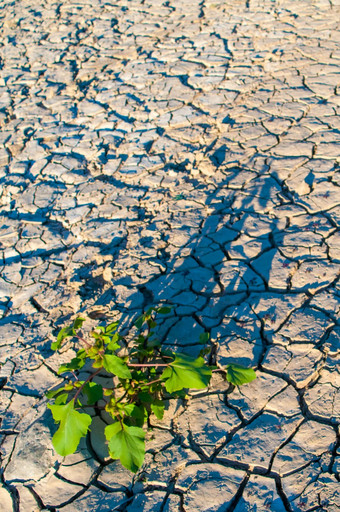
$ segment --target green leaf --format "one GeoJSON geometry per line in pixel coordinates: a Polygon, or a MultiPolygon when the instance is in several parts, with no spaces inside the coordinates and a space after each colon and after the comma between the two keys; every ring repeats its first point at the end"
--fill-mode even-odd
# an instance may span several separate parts
{"type": "Polygon", "coordinates": [[[74,408],[74,402],[72,399],[67,405],[47,405],[51,409],[54,420],[61,424],[52,439],[53,445],[58,454],[65,456],[75,452],[82,437],[86,435],[92,420],[90,415],[77,412],[74,408]]]}
{"type": "Polygon", "coordinates": [[[112,342],[107,345],[107,349],[113,352],[116,351],[116,350],[121,348],[119,344],[115,342],[112,342]]]}
{"type": "Polygon", "coordinates": [[[137,319],[134,323],[134,325],[135,325],[137,329],[141,329],[141,328],[145,321],[145,315],[143,315],[138,318],[137,319]]]}
{"type": "Polygon", "coordinates": [[[206,344],[208,342],[210,338],[210,334],[208,332],[204,332],[200,334],[199,339],[199,343],[202,344],[206,344]]]}
{"type": "Polygon", "coordinates": [[[150,317],[150,316],[153,312],[157,312],[157,308],[153,306],[151,306],[144,314],[145,317],[150,317]]]}
{"type": "Polygon", "coordinates": [[[86,319],[79,317],[75,319],[73,325],[73,329],[76,330],[81,328],[83,323],[86,319]]]}
{"type": "Polygon", "coordinates": [[[164,384],[167,391],[171,393],[187,388],[201,389],[205,388],[209,384],[211,376],[211,369],[205,365],[205,360],[201,357],[195,359],[187,355],[178,353],[179,354],[175,354],[175,360],[162,372],[162,378],[167,379],[164,384]]]}
{"type": "Polygon", "coordinates": [[[83,318],[77,317],[79,318],[76,318],[71,326],[65,327],[60,330],[57,336],[57,340],[56,341],[51,343],[51,349],[55,351],[56,350],[60,349],[62,343],[65,338],[70,337],[74,337],[76,334],[75,330],[81,328],[83,323],[86,320],[83,318]]]}
{"type": "Polygon", "coordinates": [[[57,340],[56,341],[51,343],[51,349],[55,351],[56,350],[60,349],[62,343],[65,338],[70,337],[74,337],[75,333],[73,326],[67,326],[69,327],[62,328],[59,332],[57,336],[57,340]]]}
{"type": "Polygon", "coordinates": [[[119,332],[118,334],[117,332],[113,334],[112,337],[110,335],[110,340],[108,344],[107,345],[107,349],[113,351],[114,351],[120,348],[119,344],[117,342],[119,341],[120,337],[119,332]]]}
{"type": "Polygon", "coordinates": [[[83,367],[85,363],[85,361],[83,358],[81,359],[77,357],[75,358],[74,358],[68,363],[63,364],[59,367],[58,371],[58,375],[59,374],[70,371],[77,370],[83,367]]]}
{"type": "Polygon", "coordinates": [[[132,411],[131,413],[131,417],[135,419],[137,424],[138,425],[142,427],[144,423],[144,421],[146,421],[148,416],[147,412],[144,406],[142,405],[140,406],[135,406],[132,411]]]}
{"type": "Polygon", "coordinates": [[[126,415],[131,415],[133,412],[135,407],[138,407],[134,404],[125,404],[123,407],[123,409],[126,415]]]}
{"type": "Polygon", "coordinates": [[[110,323],[110,324],[106,326],[105,331],[105,332],[108,336],[110,333],[110,335],[114,333],[119,325],[119,321],[115,321],[117,322],[110,323]]]}
{"type": "Polygon", "coordinates": [[[65,404],[67,401],[69,397],[69,393],[68,392],[64,392],[64,393],[58,395],[55,399],[55,400],[54,404],[57,405],[65,404]]]}
{"type": "MultiPolygon", "coordinates": [[[[102,338],[102,333],[99,333],[94,330],[92,332],[91,330],[90,336],[97,340],[101,340],[102,338]]],[[[100,325],[98,328],[100,329],[100,325]]],[[[104,329],[103,327],[102,329],[104,329]]]]}
{"type": "Polygon", "coordinates": [[[151,405],[151,409],[152,411],[159,420],[163,419],[165,406],[161,400],[155,400],[151,405]]]}
{"type": "Polygon", "coordinates": [[[144,443],[145,434],[142,428],[133,426],[128,426],[123,423],[116,422],[111,425],[108,425],[105,429],[105,435],[109,443],[108,447],[110,456],[114,459],[120,459],[123,466],[134,473],[138,471],[144,460],[145,452],[145,441],[144,443]]]}
{"type": "Polygon", "coordinates": [[[82,390],[85,395],[86,393],[88,405],[92,405],[94,404],[103,398],[103,387],[99,384],[92,382],[88,382],[84,385],[83,390],[82,390]]]}
{"type": "Polygon", "coordinates": [[[87,350],[87,357],[91,358],[89,359],[93,359],[98,360],[96,359],[101,356],[97,356],[100,349],[97,347],[93,346],[88,349],[87,350]]]}
{"type": "Polygon", "coordinates": [[[246,368],[240,365],[236,364],[230,364],[226,366],[227,374],[227,381],[237,386],[248,383],[252,381],[256,378],[256,372],[251,368],[246,368]]]}
{"type": "Polygon", "coordinates": [[[61,388],[54,390],[50,390],[45,393],[45,396],[49,399],[51,399],[55,397],[55,396],[65,390],[64,389],[62,386],[61,388]]]}
{"type": "Polygon", "coordinates": [[[202,348],[199,353],[199,356],[203,357],[211,352],[211,347],[209,346],[205,346],[207,347],[202,348]]]}
{"type": "Polygon", "coordinates": [[[94,361],[92,365],[93,367],[98,369],[103,367],[103,361],[101,356],[97,355],[98,356],[90,357],[95,360],[94,361]]]}
{"type": "Polygon", "coordinates": [[[161,307],[157,309],[157,313],[162,314],[167,314],[171,313],[172,309],[172,307],[164,306],[165,307],[161,307]]]}
{"type": "Polygon", "coordinates": [[[102,365],[108,372],[113,374],[123,379],[131,379],[131,372],[127,366],[118,356],[114,355],[109,355],[105,354],[102,359],[102,365]]]}
{"type": "Polygon", "coordinates": [[[126,416],[124,420],[128,425],[132,425],[136,424],[141,427],[143,426],[145,417],[145,408],[142,406],[138,406],[134,404],[128,404],[123,407],[123,410],[126,416]]]}
{"type": "Polygon", "coordinates": [[[85,349],[80,349],[79,351],[78,349],[77,355],[76,357],[80,359],[82,359],[86,358],[87,354],[85,349]]]}
{"type": "Polygon", "coordinates": [[[152,403],[153,399],[149,392],[145,391],[143,392],[139,392],[138,395],[138,399],[143,403],[152,403]]]}

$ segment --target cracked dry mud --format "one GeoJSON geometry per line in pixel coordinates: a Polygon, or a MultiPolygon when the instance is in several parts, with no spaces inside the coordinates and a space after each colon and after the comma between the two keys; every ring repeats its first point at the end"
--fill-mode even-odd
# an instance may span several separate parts
{"type": "MultiPolygon", "coordinates": [[[[340,0],[161,1],[153,0],[26,0],[2,1],[0,104],[1,148],[0,309],[2,413],[0,509],[6,512],[60,511],[147,512],[340,511],[340,374],[339,272],[340,268],[340,95],[340,0]],[[233,361],[257,368],[258,380],[229,393],[227,384],[216,378],[207,392],[194,392],[188,403],[171,402],[164,422],[155,421],[143,467],[135,477],[115,462],[107,464],[100,435],[101,418],[95,418],[93,432],[75,454],[62,459],[52,449],[51,436],[55,428],[43,393],[63,379],[57,375],[58,357],[50,351],[50,343],[59,327],[80,312],[102,319],[121,318],[126,326],[145,306],[163,301],[175,305],[173,314],[159,327],[164,343],[197,355],[199,334],[208,330],[214,343],[214,356],[221,365],[233,361]]],[[[73,352],[71,347],[61,355],[67,360],[73,352]]]]}

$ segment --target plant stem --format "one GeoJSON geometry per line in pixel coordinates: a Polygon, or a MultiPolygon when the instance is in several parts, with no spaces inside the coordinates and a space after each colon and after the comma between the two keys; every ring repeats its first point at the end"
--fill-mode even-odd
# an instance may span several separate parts
{"type": "Polygon", "coordinates": [[[80,393],[86,384],[92,380],[102,369],[103,368],[99,368],[99,369],[88,377],[77,391],[74,397],[73,398],[74,402],[75,402],[80,393]]]}
{"type": "Polygon", "coordinates": [[[86,345],[88,348],[92,348],[92,345],[86,340],[77,334],[76,333],[76,337],[81,341],[86,344],[86,345]]]}
{"type": "Polygon", "coordinates": [[[162,367],[169,366],[169,364],[155,363],[144,363],[138,364],[126,363],[131,367],[162,367]]]}
{"type": "Polygon", "coordinates": [[[158,379],[151,381],[142,385],[147,386],[148,386],[153,384],[159,382],[163,381],[163,379],[158,379]]]}

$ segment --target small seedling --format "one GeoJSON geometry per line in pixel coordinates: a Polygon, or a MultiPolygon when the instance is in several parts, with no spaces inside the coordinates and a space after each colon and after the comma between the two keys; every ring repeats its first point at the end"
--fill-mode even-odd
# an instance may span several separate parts
{"type": "MultiPolygon", "coordinates": [[[[119,322],[111,323],[105,327],[100,325],[90,332],[89,339],[85,339],[80,332],[85,318],[76,318],[72,325],[61,329],[56,340],[51,346],[52,350],[59,350],[66,338],[76,338],[81,345],[75,357],[69,362],[60,366],[58,372],[69,376],[61,387],[47,392],[47,397],[55,402],[48,404],[55,421],[59,426],[52,440],[54,448],[60,455],[65,456],[75,452],[82,437],[86,436],[92,421],[91,415],[85,412],[90,407],[103,408],[112,419],[112,423],[105,427],[105,436],[108,443],[108,454],[113,459],[119,459],[124,467],[133,472],[137,471],[144,461],[145,449],[145,434],[143,427],[148,421],[150,415],[154,414],[159,420],[163,418],[166,400],[171,397],[185,397],[188,389],[203,389],[208,387],[213,371],[222,372],[226,380],[236,386],[250,382],[255,379],[256,375],[253,369],[234,364],[221,368],[207,365],[203,356],[209,351],[205,346],[197,358],[163,348],[156,336],[155,330],[157,314],[163,315],[172,312],[170,307],[158,307],[149,309],[133,323],[138,332],[132,342],[127,344],[123,336],[118,332],[119,322]],[[84,380],[79,380],[77,372],[90,364],[92,368],[90,375],[84,380]],[[99,374],[106,375],[110,384],[105,386],[97,381],[99,374]]],[[[209,339],[209,333],[202,333],[199,343],[206,344],[209,339]]]]}

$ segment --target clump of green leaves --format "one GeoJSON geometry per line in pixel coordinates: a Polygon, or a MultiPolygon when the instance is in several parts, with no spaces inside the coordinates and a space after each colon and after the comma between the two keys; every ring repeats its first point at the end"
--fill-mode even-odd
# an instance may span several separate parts
{"type": "MultiPolygon", "coordinates": [[[[52,440],[55,449],[60,455],[65,456],[75,452],[82,437],[86,436],[91,424],[92,418],[86,411],[90,407],[98,407],[98,402],[112,419],[112,423],[106,426],[105,433],[110,457],[121,461],[122,465],[133,472],[137,471],[143,463],[145,451],[145,433],[143,428],[152,414],[161,420],[164,413],[166,399],[172,397],[184,397],[188,388],[205,389],[209,384],[213,371],[222,372],[228,382],[238,386],[252,381],[256,376],[254,370],[230,363],[225,369],[207,365],[203,356],[210,351],[203,347],[200,355],[196,358],[162,348],[155,332],[157,314],[163,315],[172,312],[170,307],[149,308],[134,324],[137,333],[132,343],[127,343],[122,335],[118,332],[119,322],[113,322],[106,326],[97,326],[89,335],[89,339],[85,339],[80,332],[85,318],[77,318],[71,326],[61,329],[56,340],[51,346],[52,350],[59,350],[66,338],[76,338],[82,346],[71,361],[59,367],[58,374],[66,374],[65,384],[55,390],[50,390],[46,396],[55,403],[48,404],[54,419],[60,425],[52,440]],[[91,365],[91,374],[84,380],[80,380],[76,374],[85,366],[91,365]],[[110,385],[106,387],[97,381],[99,374],[109,377],[110,385]]],[[[208,333],[203,333],[200,338],[200,342],[206,344],[209,339],[208,333]]]]}

